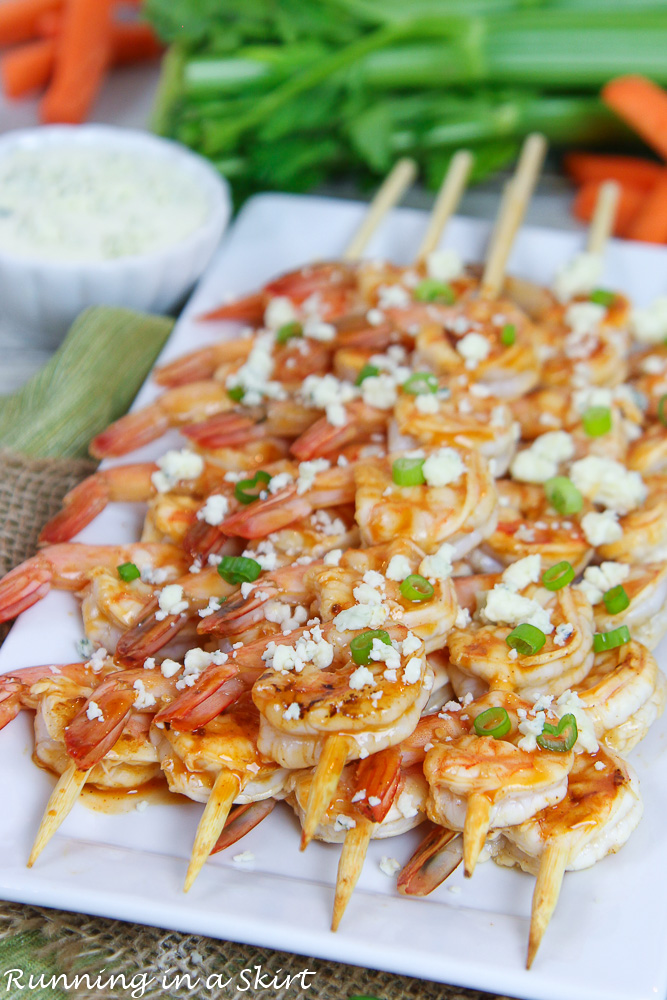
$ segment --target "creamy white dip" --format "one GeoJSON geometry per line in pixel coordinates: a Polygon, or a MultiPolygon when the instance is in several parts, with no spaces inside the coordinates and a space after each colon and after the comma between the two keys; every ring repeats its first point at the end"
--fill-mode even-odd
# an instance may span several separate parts
{"type": "Polygon", "coordinates": [[[205,220],[208,208],[207,198],[187,172],[156,156],[98,148],[62,146],[36,150],[15,150],[0,159],[0,251],[18,255],[62,260],[99,261],[149,253],[180,241],[197,229],[205,220]]]}

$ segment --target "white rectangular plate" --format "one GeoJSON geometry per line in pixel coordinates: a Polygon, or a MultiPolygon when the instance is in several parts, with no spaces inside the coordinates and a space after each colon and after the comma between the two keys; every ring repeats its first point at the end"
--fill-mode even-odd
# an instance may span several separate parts
{"type": "MultiPolygon", "coordinates": [[[[0,895],[7,899],[59,907],[261,945],[538,1000],[656,1000],[667,992],[667,849],[663,806],[667,792],[666,724],[660,721],[631,758],[641,778],[645,819],[622,852],[587,871],[566,875],[559,904],[531,973],[523,971],[533,878],[486,863],[469,882],[458,873],[426,900],[403,899],[378,865],[384,854],[406,863],[419,839],[419,831],[371,845],[362,876],[337,935],[328,932],[339,847],[315,843],[300,855],[296,822],[287,808],[280,807],[237,848],[212,858],[187,896],[181,889],[201,805],[151,805],[146,811],[111,816],[77,805],[31,872],[24,865],[53,781],[31,763],[32,725],[26,713],[0,733],[0,895]],[[253,853],[254,863],[242,869],[230,857],[243,849],[253,853]]],[[[311,260],[339,256],[362,216],[363,205],[320,198],[265,194],[247,204],[186,309],[160,359],[165,361],[221,337],[222,325],[196,323],[195,316],[219,303],[228,294],[249,292],[274,275],[311,260]]],[[[78,605],[72,595],[54,592],[20,618],[0,652],[0,672],[36,663],[72,662],[81,632],[78,605]]],[[[659,248],[612,243],[602,286],[620,288],[641,303],[667,291],[667,253],[659,248]]],[[[582,245],[574,235],[535,229],[522,231],[511,259],[512,272],[549,284],[557,267],[582,245]]],[[[383,225],[367,253],[407,264],[426,226],[423,212],[398,209],[383,225]]],[[[79,538],[98,543],[136,540],[142,517],[141,505],[110,506],[79,538]]],[[[454,219],[444,241],[472,261],[482,257],[489,230],[485,223],[454,219]]],[[[165,440],[131,455],[131,461],[151,459],[165,451],[165,440]]],[[[157,394],[154,386],[146,384],[134,405],[143,406],[157,394]]]]}

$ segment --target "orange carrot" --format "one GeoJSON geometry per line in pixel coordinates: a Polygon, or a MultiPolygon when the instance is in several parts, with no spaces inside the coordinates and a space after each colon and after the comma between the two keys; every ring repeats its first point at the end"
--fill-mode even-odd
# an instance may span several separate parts
{"type": "MultiPolygon", "coordinates": [[[[644,190],[626,185],[621,187],[614,228],[614,233],[619,236],[628,237],[630,229],[647,196],[644,190]]],[[[598,199],[599,191],[602,181],[590,181],[582,186],[577,193],[573,205],[573,214],[582,222],[589,223],[592,219],[598,199]]]]}
{"type": "MultiPolygon", "coordinates": [[[[16,47],[0,59],[0,78],[5,95],[10,98],[18,98],[46,87],[52,74],[56,56],[56,42],[54,38],[45,38],[16,47]]],[[[159,42],[148,25],[141,23],[119,23],[112,26],[112,65],[127,65],[157,58],[163,50],[159,42]]]]}
{"type": "Polygon", "coordinates": [[[649,191],[662,176],[662,168],[660,164],[646,159],[628,156],[595,154],[584,152],[574,152],[566,155],[563,162],[565,170],[577,185],[608,180],[617,181],[620,185],[649,191]]]}
{"type": "Polygon", "coordinates": [[[629,238],[655,243],[667,243],[667,171],[653,190],[645,197],[640,210],[629,229],[628,234],[629,238]]]}
{"type": "Polygon", "coordinates": [[[62,31],[58,39],[53,77],[40,108],[41,119],[45,124],[58,122],[77,124],[84,121],[97,95],[110,62],[112,38],[111,25],[112,0],[68,0],[63,21],[62,31]]]}
{"type": "Polygon", "coordinates": [[[651,81],[641,76],[624,76],[611,81],[602,90],[602,100],[632,127],[663,159],[667,159],[667,93],[660,87],[651,81]]]}
{"type": "Polygon", "coordinates": [[[161,55],[163,48],[150,26],[142,22],[118,22],[112,26],[112,49],[114,65],[122,65],[155,59],[161,55]]]}
{"type": "Polygon", "coordinates": [[[0,75],[5,95],[10,98],[17,98],[44,88],[50,79],[55,55],[55,44],[50,38],[27,43],[10,51],[4,55],[0,63],[0,75]]]}
{"type": "Polygon", "coordinates": [[[62,8],[64,0],[5,0],[0,6],[0,46],[19,44],[33,39],[36,33],[36,26],[39,18],[49,11],[62,8]]]}

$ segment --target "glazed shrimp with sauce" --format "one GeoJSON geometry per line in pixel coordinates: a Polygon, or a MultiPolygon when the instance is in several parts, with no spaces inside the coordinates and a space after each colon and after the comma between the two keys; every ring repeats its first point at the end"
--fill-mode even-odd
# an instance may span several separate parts
{"type": "MultiPolygon", "coordinates": [[[[465,674],[470,674],[493,687],[502,687],[523,694],[560,694],[584,678],[593,664],[593,611],[586,596],[575,587],[568,586],[552,591],[540,585],[541,569],[539,556],[530,556],[510,567],[496,584],[481,594],[478,609],[467,626],[453,629],[447,640],[451,663],[465,674]],[[523,623],[530,625],[541,633],[541,647],[521,652],[521,646],[512,649],[506,640],[515,627],[523,623]]],[[[474,578],[464,578],[468,588],[473,584],[474,578]]],[[[488,585],[488,576],[482,581],[488,585]]]]}

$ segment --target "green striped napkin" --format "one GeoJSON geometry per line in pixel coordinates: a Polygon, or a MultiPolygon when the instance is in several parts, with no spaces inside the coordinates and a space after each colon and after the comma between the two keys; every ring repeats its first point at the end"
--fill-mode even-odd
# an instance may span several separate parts
{"type": "Polygon", "coordinates": [[[71,328],[64,342],[48,363],[17,392],[0,398],[0,445],[32,457],[86,457],[89,441],[110,423],[127,411],[173,327],[173,319],[112,307],[93,307],[80,315],[71,328]]]}

